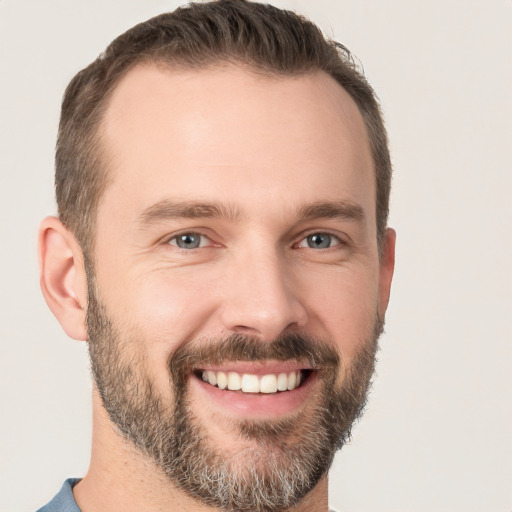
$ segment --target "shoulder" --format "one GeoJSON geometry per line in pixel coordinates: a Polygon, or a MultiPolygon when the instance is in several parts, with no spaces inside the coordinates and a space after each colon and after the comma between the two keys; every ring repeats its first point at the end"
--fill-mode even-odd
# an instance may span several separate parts
{"type": "Polygon", "coordinates": [[[73,486],[81,479],[75,478],[71,478],[66,480],[57,495],[47,504],[38,510],[37,512],[81,512],[77,505],[72,492],[73,486]]]}

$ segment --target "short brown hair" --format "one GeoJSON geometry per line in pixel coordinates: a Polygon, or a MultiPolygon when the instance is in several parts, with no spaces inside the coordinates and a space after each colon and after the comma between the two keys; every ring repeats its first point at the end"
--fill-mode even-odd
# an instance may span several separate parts
{"type": "Polygon", "coordinates": [[[144,62],[166,63],[196,68],[227,61],[244,64],[257,71],[273,75],[297,75],[320,71],[328,73],[348,92],[357,105],[365,122],[374,161],[377,193],[376,210],[379,249],[387,223],[391,177],[391,165],[386,132],[376,95],[356,65],[349,51],[341,44],[326,39],[316,25],[298,14],[269,5],[241,0],[218,0],[206,3],[192,3],[169,13],[162,14],[137,25],[116,38],[98,58],[74,77],[68,86],[63,99],[56,154],[56,170],[55,183],[59,215],[64,225],[74,233],[85,252],[93,246],[93,231],[98,202],[108,181],[107,156],[98,128],[112,92],[122,77],[137,64],[144,62]]]}

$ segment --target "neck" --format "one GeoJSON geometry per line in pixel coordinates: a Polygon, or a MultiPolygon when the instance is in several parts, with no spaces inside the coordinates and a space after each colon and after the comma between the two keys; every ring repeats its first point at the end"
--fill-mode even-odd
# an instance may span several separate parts
{"type": "MultiPolygon", "coordinates": [[[[214,512],[218,510],[201,504],[184,493],[170,481],[168,477],[151,461],[138,451],[132,444],[121,436],[109,419],[96,389],[93,394],[93,432],[91,462],[87,475],[72,489],[78,506],[83,512],[105,512],[113,510],[122,510],[126,512],[137,512],[141,510],[148,512],[166,512],[173,510],[184,512],[214,512]]],[[[327,477],[324,477],[302,502],[290,509],[290,512],[326,512],[328,508],[327,501],[327,477]]]]}

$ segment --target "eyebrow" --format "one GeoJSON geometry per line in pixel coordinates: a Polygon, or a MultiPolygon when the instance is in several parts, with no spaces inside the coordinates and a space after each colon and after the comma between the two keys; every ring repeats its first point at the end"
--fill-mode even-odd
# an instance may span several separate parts
{"type": "Polygon", "coordinates": [[[305,205],[299,209],[299,217],[305,220],[310,220],[320,218],[336,218],[342,220],[355,221],[364,224],[366,221],[366,217],[364,209],[361,205],[350,201],[336,201],[334,202],[318,202],[305,205]]]}
{"type": "MultiPolygon", "coordinates": [[[[152,205],[144,210],[139,217],[139,225],[144,226],[180,218],[221,218],[233,221],[240,220],[243,216],[241,210],[234,205],[226,205],[222,203],[210,203],[191,201],[174,201],[167,198],[152,205]]],[[[354,221],[365,224],[366,218],[363,207],[356,203],[349,201],[336,201],[332,202],[317,202],[303,205],[299,208],[297,217],[301,220],[311,220],[323,218],[335,218],[343,220],[354,221]]]]}
{"type": "Polygon", "coordinates": [[[165,199],[145,209],[139,217],[139,224],[143,226],[168,220],[183,218],[224,218],[230,220],[239,220],[242,216],[240,210],[234,206],[215,203],[207,203],[191,201],[180,201],[176,202],[168,199],[165,199]]]}

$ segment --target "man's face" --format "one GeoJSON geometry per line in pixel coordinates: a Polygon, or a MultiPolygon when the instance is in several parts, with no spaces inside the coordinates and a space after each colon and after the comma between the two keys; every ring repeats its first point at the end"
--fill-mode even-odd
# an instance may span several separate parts
{"type": "Polygon", "coordinates": [[[98,211],[88,319],[91,356],[98,388],[113,422],[185,491],[214,506],[274,509],[292,504],[309,491],[324,474],[364,402],[388,294],[390,278],[383,279],[377,251],[374,172],[364,124],[354,102],[331,78],[321,73],[296,77],[264,77],[233,66],[195,71],[140,66],[129,72],[114,92],[101,129],[109,156],[110,182],[102,197],[98,211]],[[293,482],[294,491],[275,493],[275,483],[283,477],[293,482]],[[253,499],[258,481],[262,488],[258,504],[253,499]],[[226,484],[237,498],[227,503],[226,484]]]}

